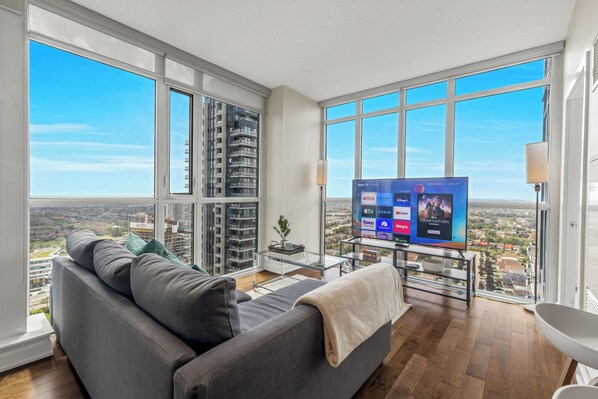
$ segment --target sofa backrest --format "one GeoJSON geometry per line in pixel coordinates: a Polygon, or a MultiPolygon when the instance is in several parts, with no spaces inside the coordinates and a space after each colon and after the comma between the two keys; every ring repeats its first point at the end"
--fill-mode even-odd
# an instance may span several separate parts
{"type": "Polygon", "coordinates": [[[104,284],[97,276],[66,257],[57,257],[53,261],[52,302],[51,306],[52,322],[59,341],[91,397],[95,399],[110,398],[168,398],[173,396],[173,375],[176,370],[196,357],[196,353],[179,338],[139,308],[131,301],[104,284]]]}

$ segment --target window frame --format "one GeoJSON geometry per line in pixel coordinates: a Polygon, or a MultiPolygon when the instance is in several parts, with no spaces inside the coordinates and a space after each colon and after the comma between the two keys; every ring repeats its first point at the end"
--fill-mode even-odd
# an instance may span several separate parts
{"type": "MultiPolygon", "coordinates": [[[[561,68],[563,46],[561,42],[553,44],[425,76],[319,102],[322,109],[321,149],[320,158],[325,159],[327,152],[326,128],[328,124],[351,120],[355,120],[355,179],[361,178],[362,162],[361,158],[362,150],[361,131],[363,118],[393,112],[398,112],[399,121],[398,136],[397,178],[405,178],[406,156],[406,112],[410,110],[446,104],[445,161],[445,177],[454,177],[455,115],[455,104],[460,101],[469,100],[539,87],[549,87],[548,103],[550,112],[544,140],[549,141],[549,157],[556,161],[550,164],[550,185],[542,184],[541,200],[539,207],[541,218],[539,237],[543,270],[546,300],[556,300],[558,273],[558,233],[560,193],[558,176],[560,165],[558,150],[562,139],[558,133],[560,129],[561,111],[557,106],[561,83],[559,79],[561,68]],[[550,65],[547,76],[542,79],[474,92],[456,96],[456,79],[539,60],[545,59],[550,65]],[[406,103],[406,90],[435,83],[447,81],[446,98],[408,105],[406,103]],[[389,93],[399,91],[399,107],[368,113],[362,113],[361,100],[389,93]],[[326,121],[326,108],[356,100],[358,110],[354,116],[326,121]]],[[[469,209],[481,208],[535,210],[535,201],[510,201],[470,199],[469,209]]],[[[327,202],[351,203],[351,198],[328,197],[324,187],[324,208],[327,202]]],[[[326,216],[324,211],[323,216],[325,225],[326,216]]]]}
{"type": "MultiPolygon", "coordinates": [[[[29,42],[34,41],[90,60],[153,80],[155,84],[154,133],[154,189],[153,196],[143,197],[31,197],[29,184],[30,168],[30,154],[29,146],[25,154],[27,169],[27,232],[26,236],[27,252],[27,273],[29,273],[30,219],[30,207],[56,206],[115,205],[152,205],[154,209],[154,237],[164,242],[165,230],[164,226],[165,206],[172,204],[193,204],[193,263],[201,263],[203,239],[200,229],[203,203],[233,203],[246,202],[257,203],[258,215],[256,219],[256,241],[259,245],[261,237],[262,193],[264,173],[261,169],[263,153],[261,146],[263,138],[263,111],[216,97],[171,81],[166,82],[163,75],[164,55],[155,54],[161,61],[158,68],[161,74],[155,74],[61,42],[34,34],[29,34],[26,51],[29,56],[30,49],[29,42]],[[225,103],[255,112],[259,115],[258,135],[257,180],[257,197],[231,197],[209,198],[202,197],[201,183],[198,178],[201,174],[202,154],[200,149],[203,122],[202,117],[202,97],[209,97],[225,103]],[[189,185],[190,193],[170,193],[170,90],[189,96],[191,101],[190,130],[190,174],[189,185]]],[[[228,274],[233,277],[249,274],[252,270],[248,269],[228,274]]],[[[29,283],[27,283],[27,297],[29,302],[29,283]]],[[[26,139],[29,144],[29,131],[26,139]]]]}
{"type": "MultiPolygon", "coordinates": [[[[347,98],[343,97],[337,101],[329,100],[321,102],[323,115],[322,142],[322,149],[320,156],[325,159],[327,151],[326,125],[355,120],[355,180],[362,177],[362,122],[363,118],[382,115],[395,112],[399,113],[398,142],[398,169],[397,178],[405,178],[406,146],[406,111],[446,104],[445,169],[444,177],[454,177],[455,111],[455,103],[462,101],[475,99],[533,88],[549,86],[550,90],[550,98],[549,103],[554,104],[555,86],[558,82],[553,71],[544,79],[455,96],[455,82],[459,78],[499,69],[540,59],[550,59],[552,69],[557,65],[556,60],[558,54],[549,54],[544,56],[538,56],[509,63],[502,64],[461,74],[456,73],[445,79],[436,79],[420,82],[416,85],[401,87],[393,90],[377,91],[368,92],[367,96],[353,98],[357,106],[357,111],[355,115],[336,119],[326,120],[326,108],[350,102],[347,98]],[[410,105],[406,105],[406,91],[412,88],[430,85],[446,79],[447,85],[447,95],[445,99],[440,99],[423,102],[410,105]],[[362,114],[361,101],[370,98],[390,93],[399,91],[399,106],[362,114]]],[[[535,209],[535,204],[531,202],[517,201],[499,201],[474,199],[469,202],[472,207],[486,207],[492,204],[499,206],[508,206],[517,209],[535,209]]],[[[325,192],[323,201],[350,201],[350,198],[336,197],[327,197],[325,192]]],[[[548,209],[548,196],[546,192],[540,205],[541,209],[548,209]]],[[[551,108],[551,113],[557,112],[551,108]]]]}
{"type": "Polygon", "coordinates": [[[195,151],[195,143],[194,134],[196,125],[195,116],[195,108],[196,96],[192,93],[190,93],[169,85],[168,96],[169,106],[168,111],[168,154],[168,191],[169,197],[180,197],[193,196],[195,192],[195,184],[194,184],[196,177],[194,165],[195,151]],[[170,160],[171,132],[171,116],[172,116],[170,104],[171,104],[171,94],[174,93],[189,97],[189,134],[188,138],[189,142],[189,173],[188,186],[189,192],[170,192],[172,179],[170,167],[171,159],[170,160]]]}

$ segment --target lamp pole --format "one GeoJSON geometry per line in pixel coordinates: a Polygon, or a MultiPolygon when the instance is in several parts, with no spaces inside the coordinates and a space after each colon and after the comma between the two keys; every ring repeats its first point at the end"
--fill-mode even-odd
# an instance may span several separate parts
{"type": "Polygon", "coordinates": [[[539,249],[539,197],[542,183],[547,183],[549,175],[548,142],[544,141],[542,142],[532,143],[526,144],[525,150],[526,164],[526,182],[533,185],[536,194],[535,223],[535,237],[534,260],[534,303],[523,306],[524,310],[533,313],[535,312],[535,307],[538,301],[538,277],[539,261],[538,257],[539,249]]]}
{"type": "Polygon", "coordinates": [[[538,240],[539,208],[539,197],[541,185],[536,183],[534,187],[536,194],[536,203],[535,226],[535,245],[534,268],[534,304],[537,304],[538,296],[538,252],[539,244],[538,240]]]}
{"type": "Polygon", "coordinates": [[[323,208],[323,192],[324,186],[320,184],[320,210],[319,215],[320,219],[319,228],[319,242],[320,262],[322,263],[323,259],[324,249],[324,244],[323,240],[324,232],[323,219],[324,215],[323,208]]]}
{"type": "Polygon", "coordinates": [[[324,242],[324,187],[327,183],[327,159],[317,161],[317,184],[320,188],[320,206],[319,219],[320,217],[319,226],[319,244],[320,264],[324,265],[324,251],[325,247],[324,242]]]}

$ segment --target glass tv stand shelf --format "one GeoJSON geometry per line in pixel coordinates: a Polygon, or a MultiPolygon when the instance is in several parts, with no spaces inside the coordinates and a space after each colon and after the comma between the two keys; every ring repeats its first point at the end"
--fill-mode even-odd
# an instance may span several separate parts
{"type": "Polygon", "coordinates": [[[476,254],[471,252],[421,246],[417,245],[399,246],[392,242],[357,237],[340,241],[340,256],[350,260],[352,271],[363,266],[363,262],[374,263],[363,255],[360,251],[361,247],[376,249],[382,254],[380,262],[391,264],[400,271],[403,281],[403,286],[467,302],[466,307],[470,306],[472,296],[475,296],[476,270],[476,254]],[[414,257],[431,257],[440,258],[451,261],[451,267],[446,267],[438,272],[424,270],[421,263],[416,260],[409,260],[409,253],[414,257]],[[453,267],[453,260],[457,262],[458,267],[453,267]]]}

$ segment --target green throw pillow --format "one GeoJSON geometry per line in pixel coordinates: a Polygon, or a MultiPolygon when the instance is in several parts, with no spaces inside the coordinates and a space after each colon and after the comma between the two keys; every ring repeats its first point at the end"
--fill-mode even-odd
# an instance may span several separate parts
{"type": "Polygon", "coordinates": [[[137,256],[141,254],[142,253],[143,249],[147,243],[142,239],[140,237],[133,233],[129,233],[125,247],[130,251],[137,256]]]}
{"type": "MultiPolygon", "coordinates": [[[[181,261],[178,257],[173,254],[159,241],[154,238],[143,247],[141,251],[138,255],[148,253],[154,253],[166,259],[183,266],[188,267],[190,266],[181,261]]],[[[191,268],[205,274],[208,274],[207,271],[196,265],[192,265],[191,268]]]]}

